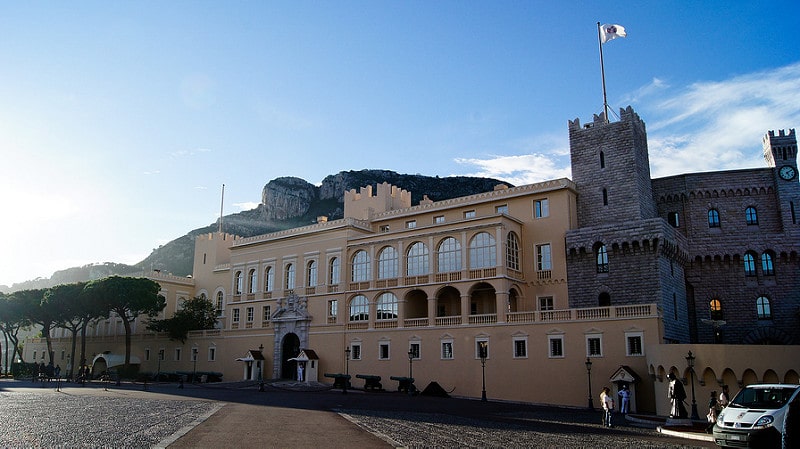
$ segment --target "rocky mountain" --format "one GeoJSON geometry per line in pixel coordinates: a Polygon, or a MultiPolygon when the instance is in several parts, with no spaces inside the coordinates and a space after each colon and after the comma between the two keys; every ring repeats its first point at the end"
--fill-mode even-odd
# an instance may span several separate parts
{"type": "MultiPolygon", "coordinates": [[[[345,191],[386,182],[412,192],[412,205],[417,205],[425,194],[434,202],[489,191],[502,182],[496,179],[473,177],[445,177],[402,174],[387,170],[342,171],[326,177],[318,187],[297,177],[282,177],[271,180],[263,187],[261,204],[254,209],[223,217],[223,232],[247,237],[315,223],[318,216],[326,216],[332,220],[343,218],[343,199],[345,191]]],[[[147,258],[133,266],[113,263],[97,264],[71,268],[54,273],[51,278],[41,278],[14,285],[9,290],[50,287],[59,284],[96,279],[115,274],[125,275],[152,269],[158,269],[179,276],[191,275],[194,253],[194,240],[197,235],[217,231],[219,222],[190,231],[185,235],[155,249],[147,258]]]]}

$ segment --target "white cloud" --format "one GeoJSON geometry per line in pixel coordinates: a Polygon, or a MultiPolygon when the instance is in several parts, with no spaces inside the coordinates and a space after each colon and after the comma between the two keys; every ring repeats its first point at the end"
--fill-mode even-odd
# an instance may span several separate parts
{"type": "Polygon", "coordinates": [[[505,180],[515,185],[523,185],[551,179],[570,176],[570,167],[557,166],[558,158],[553,155],[535,154],[528,155],[494,156],[486,159],[470,158],[456,158],[455,163],[474,166],[478,168],[478,172],[462,174],[464,176],[490,177],[505,180]]]}
{"type": "Polygon", "coordinates": [[[259,206],[260,202],[241,202],[239,203],[234,203],[233,206],[237,207],[241,211],[246,211],[254,209],[259,206]]]}

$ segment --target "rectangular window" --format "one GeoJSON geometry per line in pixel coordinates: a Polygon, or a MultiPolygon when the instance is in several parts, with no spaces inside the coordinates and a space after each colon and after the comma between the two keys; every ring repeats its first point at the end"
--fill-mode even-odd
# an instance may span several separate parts
{"type": "Polygon", "coordinates": [[[547,311],[554,310],[554,300],[552,296],[542,296],[544,297],[539,297],[539,301],[540,311],[547,311]]]}
{"type": "Polygon", "coordinates": [[[407,229],[412,229],[417,227],[417,223],[416,220],[410,220],[405,223],[407,229]]]}
{"type": "Polygon", "coordinates": [[[198,355],[198,349],[196,348],[192,348],[190,361],[197,361],[198,355]]]}
{"type": "Polygon", "coordinates": [[[176,361],[180,361],[181,359],[181,348],[175,348],[174,359],[176,361]]]}
{"type": "Polygon", "coordinates": [[[212,361],[212,362],[216,360],[216,348],[214,347],[210,347],[208,350],[208,361],[212,361]]]}
{"type": "Polygon", "coordinates": [[[246,310],[246,318],[247,322],[252,322],[254,319],[254,307],[247,307],[246,310]]]}
{"type": "Polygon", "coordinates": [[[435,216],[434,219],[433,218],[435,224],[440,224],[445,222],[445,217],[443,216],[435,216]]]}
{"type": "Polygon", "coordinates": [[[586,335],[587,353],[588,357],[602,357],[602,337],[599,335],[593,334],[595,335],[586,335]]]}
{"type": "Polygon", "coordinates": [[[472,210],[464,212],[464,218],[467,219],[474,218],[476,217],[476,213],[475,210],[472,210]]]}
{"type": "Polygon", "coordinates": [[[549,216],[549,199],[543,199],[539,200],[534,200],[534,218],[538,219],[540,218],[544,218],[549,216]]]}
{"type": "Polygon", "coordinates": [[[382,360],[388,360],[389,358],[389,344],[387,343],[380,343],[379,348],[379,359],[382,360]]]}
{"type": "Polygon", "coordinates": [[[335,300],[329,300],[327,309],[328,317],[337,317],[338,313],[338,301],[334,299],[335,300]]]}
{"type": "Polygon", "coordinates": [[[271,305],[265,305],[267,306],[263,306],[263,316],[262,320],[265,321],[270,321],[271,319],[271,305]]]}
{"type": "Polygon", "coordinates": [[[564,358],[564,336],[548,336],[549,350],[549,358],[564,358]]]}
{"type": "Polygon", "coordinates": [[[236,308],[235,308],[231,311],[233,311],[233,319],[232,317],[233,322],[237,322],[237,324],[240,320],[240,309],[236,308]]]}
{"type": "Polygon", "coordinates": [[[409,346],[409,350],[411,353],[411,357],[414,359],[420,359],[420,343],[410,343],[409,346]]]}
{"type": "Polygon", "coordinates": [[[547,271],[552,269],[551,248],[550,244],[545,244],[536,246],[537,268],[538,271],[547,271]]]}
{"type": "Polygon", "coordinates": [[[453,359],[453,342],[451,341],[443,341],[441,344],[442,351],[441,354],[441,358],[447,360],[453,359]]]}
{"type": "Polygon", "coordinates": [[[389,225],[381,225],[379,229],[380,229],[380,232],[389,232],[390,228],[389,225]]]}
{"type": "Polygon", "coordinates": [[[513,342],[514,358],[527,358],[527,339],[523,338],[515,338],[513,342]]]}
{"type": "Polygon", "coordinates": [[[489,358],[489,345],[488,339],[484,338],[476,339],[476,349],[475,358],[489,358]]]}
{"type": "Polygon", "coordinates": [[[627,356],[640,356],[644,355],[643,350],[643,333],[626,333],[626,342],[627,356]]]}
{"type": "Polygon", "coordinates": [[[508,214],[509,210],[507,205],[500,205],[495,208],[497,214],[508,214]]]}
{"type": "Polygon", "coordinates": [[[676,227],[676,228],[680,226],[680,222],[679,213],[677,212],[670,212],[668,216],[668,223],[674,227],[676,227]]]}
{"type": "Polygon", "coordinates": [[[361,360],[361,345],[359,344],[352,344],[351,347],[351,356],[352,360],[361,360]]]}
{"type": "Polygon", "coordinates": [[[150,359],[150,349],[145,349],[145,361],[149,361],[150,359]]]}

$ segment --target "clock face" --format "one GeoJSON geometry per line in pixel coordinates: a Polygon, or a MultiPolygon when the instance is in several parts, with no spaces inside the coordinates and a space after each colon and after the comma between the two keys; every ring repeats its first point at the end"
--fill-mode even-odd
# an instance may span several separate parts
{"type": "Polygon", "coordinates": [[[789,180],[793,179],[795,177],[796,173],[795,169],[792,167],[787,165],[780,168],[779,173],[779,174],[782,179],[789,180]]]}

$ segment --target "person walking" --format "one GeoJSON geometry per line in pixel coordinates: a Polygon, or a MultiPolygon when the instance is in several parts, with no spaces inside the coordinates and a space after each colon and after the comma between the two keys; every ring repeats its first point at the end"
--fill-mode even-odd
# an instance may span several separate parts
{"type": "Polygon", "coordinates": [[[716,422],[719,411],[720,406],[716,391],[711,391],[708,406],[708,410],[707,417],[708,425],[706,428],[706,433],[711,433],[716,422]]]}
{"type": "Polygon", "coordinates": [[[607,387],[603,387],[600,397],[601,402],[603,410],[603,417],[602,422],[604,427],[613,427],[612,418],[614,407],[614,400],[610,393],[610,389],[607,387]]]}

